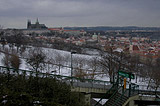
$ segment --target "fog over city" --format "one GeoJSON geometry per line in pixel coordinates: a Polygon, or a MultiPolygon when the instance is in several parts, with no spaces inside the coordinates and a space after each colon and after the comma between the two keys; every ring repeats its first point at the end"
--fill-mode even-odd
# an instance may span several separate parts
{"type": "Polygon", "coordinates": [[[36,18],[39,18],[40,22],[46,24],[46,26],[51,27],[75,26],[136,26],[155,27],[160,26],[160,20],[159,22],[160,16],[160,0],[0,0],[0,24],[5,28],[26,28],[26,23],[28,19],[32,19],[33,23],[36,21],[36,18]]]}

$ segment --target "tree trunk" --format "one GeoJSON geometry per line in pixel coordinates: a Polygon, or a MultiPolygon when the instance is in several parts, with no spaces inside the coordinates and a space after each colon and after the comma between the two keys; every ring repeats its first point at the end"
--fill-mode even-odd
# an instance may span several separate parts
{"type": "Polygon", "coordinates": [[[148,89],[151,81],[151,77],[147,86],[147,90],[148,89]]]}
{"type": "Polygon", "coordinates": [[[156,86],[155,93],[156,96],[157,90],[159,86],[156,86]]]}
{"type": "Polygon", "coordinates": [[[136,79],[136,84],[137,82],[137,74],[135,75],[136,79]]]}
{"type": "Polygon", "coordinates": [[[59,63],[59,75],[60,73],[60,67],[61,67],[59,63]]]}

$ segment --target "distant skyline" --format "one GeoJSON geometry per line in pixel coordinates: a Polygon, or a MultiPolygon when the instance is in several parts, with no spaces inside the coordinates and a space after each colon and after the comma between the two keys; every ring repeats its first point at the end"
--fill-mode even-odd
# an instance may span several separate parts
{"type": "Polygon", "coordinates": [[[77,26],[111,26],[129,26],[150,27],[160,27],[160,0],[0,0],[0,25],[4,26],[4,28],[26,28],[27,22],[28,18],[29,19],[34,23],[35,23],[37,18],[38,18],[40,23],[44,24],[48,27],[61,27],[72,26],[70,27],[77,26]]]}

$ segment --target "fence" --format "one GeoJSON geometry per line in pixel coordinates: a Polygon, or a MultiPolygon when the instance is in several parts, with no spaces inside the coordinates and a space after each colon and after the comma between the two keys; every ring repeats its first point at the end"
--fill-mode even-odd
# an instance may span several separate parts
{"type": "Polygon", "coordinates": [[[3,66],[0,66],[0,73],[6,74],[19,75],[23,75],[27,77],[28,76],[32,76],[36,77],[37,76],[42,78],[46,77],[50,77],[55,78],[58,80],[65,82],[68,84],[72,84],[74,86],[79,86],[88,87],[97,88],[95,87],[100,88],[104,88],[105,90],[106,86],[106,85],[110,85],[110,82],[109,81],[105,81],[92,79],[84,79],[76,77],[65,76],[53,74],[48,73],[44,73],[40,72],[36,73],[35,71],[26,70],[11,68],[3,66]]]}

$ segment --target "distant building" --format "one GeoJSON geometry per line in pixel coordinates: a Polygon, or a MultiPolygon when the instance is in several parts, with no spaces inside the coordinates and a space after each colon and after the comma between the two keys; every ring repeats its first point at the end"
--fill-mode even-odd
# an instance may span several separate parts
{"type": "Polygon", "coordinates": [[[39,24],[38,17],[37,20],[35,24],[32,24],[30,20],[28,20],[27,27],[27,29],[46,29],[48,28],[44,25],[46,24],[39,24]]]}
{"type": "Polygon", "coordinates": [[[94,33],[94,35],[92,35],[92,39],[94,40],[98,40],[98,36],[94,33]]]}
{"type": "Polygon", "coordinates": [[[22,29],[22,30],[25,35],[36,34],[51,33],[50,32],[48,29],[22,29]]]}
{"type": "Polygon", "coordinates": [[[63,33],[71,35],[80,35],[81,33],[81,31],[79,30],[63,30],[63,33]]]}
{"type": "Polygon", "coordinates": [[[53,32],[56,32],[63,33],[71,35],[76,35],[74,36],[78,35],[82,34],[82,35],[86,34],[86,31],[80,30],[68,30],[61,28],[49,28],[47,29],[53,32]]]}
{"type": "Polygon", "coordinates": [[[63,28],[48,28],[48,30],[50,30],[51,32],[55,32],[58,33],[56,32],[61,33],[63,32],[63,28]]]}
{"type": "Polygon", "coordinates": [[[129,50],[131,54],[138,54],[140,51],[140,49],[138,45],[130,45],[129,50]]]}

